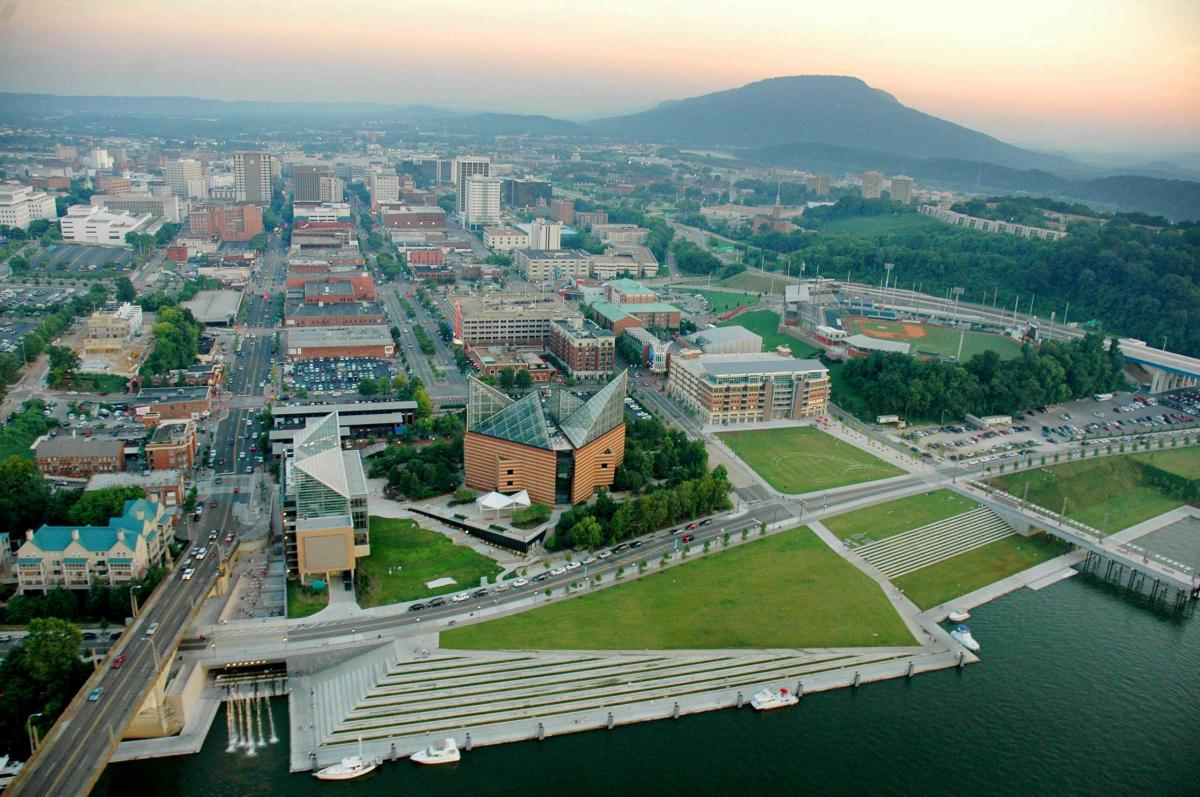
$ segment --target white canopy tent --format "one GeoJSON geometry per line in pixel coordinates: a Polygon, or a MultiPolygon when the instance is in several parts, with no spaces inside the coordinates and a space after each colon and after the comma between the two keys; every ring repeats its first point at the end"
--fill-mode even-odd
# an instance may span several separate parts
{"type": "Polygon", "coordinates": [[[490,492],[480,496],[476,501],[481,513],[481,517],[486,518],[487,511],[493,511],[498,518],[502,511],[510,511],[517,508],[529,507],[531,503],[527,490],[523,490],[510,496],[499,492],[490,492]]]}

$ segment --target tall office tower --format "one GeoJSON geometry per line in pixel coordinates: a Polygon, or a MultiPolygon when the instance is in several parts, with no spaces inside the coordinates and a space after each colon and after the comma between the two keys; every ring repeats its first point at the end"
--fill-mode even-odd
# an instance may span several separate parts
{"type": "Polygon", "coordinates": [[[529,240],[529,248],[533,250],[557,250],[561,248],[561,234],[563,225],[559,222],[539,218],[533,220],[530,227],[529,240]]]}
{"type": "Polygon", "coordinates": [[[862,197],[869,199],[881,199],[884,175],[879,171],[865,171],[863,175],[862,192],[862,197]]]}
{"type": "Polygon", "coordinates": [[[336,202],[342,200],[345,186],[344,181],[335,175],[329,165],[317,164],[319,165],[298,165],[293,168],[294,198],[295,202],[336,202]]]}
{"type": "Polygon", "coordinates": [[[805,184],[808,191],[818,196],[828,196],[830,189],[830,182],[829,177],[823,174],[816,174],[805,178],[805,184]]]}
{"type": "Polygon", "coordinates": [[[401,176],[394,171],[374,171],[368,174],[367,185],[370,192],[373,208],[377,208],[380,203],[394,203],[398,202],[401,189],[401,176]]]}
{"type": "Polygon", "coordinates": [[[461,187],[460,194],[463,198],[463,209],[460,214],[464,226],[473,227],[498,225],[501,220],[501,178],[476,175],[467,178],[461,187]]]}
{"type": "Polygon", "coordinates": [[[892,176],[890,183],[890,195],[893,200],[907,204],[911,203],[913,196],[914,179],[908,176],[892,176]]]}
{"type": "Polygon", "coordinates": [[[201,197],[205,196],[203,169],[202,165],[199,161],[192,159],[181,159],[167,162],[164,167],[164,176],[172,195],[179,197],[201,197]]]}
{"type": "Polygon", "coordinates": [[[268,152],[242,151],[234,154],[234,173],[235,195],[237,201],[265,205],[270,204],[272,193],[272,157],[268,152]]]}
{"type": "Polygon", "coordinates": [[[574,224],[574,204],[573,199],[555,199],[550,202],[551,215],[554,220],[564,224],[574,224]]]}
{"type": "Polygon", "coordinates": [[[491,161],[489,156],[466,156],[457,158],[453,161],[453,180],[457,185],[456,210],[462,215],[464,208],[467,179],[473,176],[486,177],[490,175],[490,169],[491,161]]]}

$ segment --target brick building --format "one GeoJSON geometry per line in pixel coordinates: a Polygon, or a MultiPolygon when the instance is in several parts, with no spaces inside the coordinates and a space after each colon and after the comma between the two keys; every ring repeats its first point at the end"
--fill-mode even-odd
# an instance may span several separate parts
{"type": "Polygon", "coordinates": [[[43,437],[35,445],[35,464],[42,473],[48,476],[72,478],[87,478],[99,473],[115,473],[123,471],[125,466],[124,445],[120,440],[63,436],[51,438],[43,437]]]}
{"type": "Polygon", "coordinates": [[[192,235],[207,237],[216,237],[223,241],[241,242],[248,241],[256,235],[264,232],[262,217],[262,208],[252,204],[207,204],[194,207],[187,218],[192,235]]]}
{"type": "Polygon", "coordinates": [[[150,440],[145,446],[147,464],[150,470],[176,470],[185,471],[193,466],[198,443],[195,424],[191,419],[165,421],[157,425],[152,434],[150,440]]]}
{"type": "Polygon", "coordinates": [[[616,334],[600,327],[592,321],[583,319],[554,320],[550,325],[550,351],[568,373],[579,378],[591,378],[610,375],[616,370],[616,334]]]}

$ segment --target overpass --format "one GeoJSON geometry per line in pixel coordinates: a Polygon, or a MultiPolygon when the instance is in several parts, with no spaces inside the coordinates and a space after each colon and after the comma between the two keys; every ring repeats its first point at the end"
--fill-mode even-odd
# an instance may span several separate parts
{"type": "MultiPolygon", "coordinates": [[[[212,589],[218,586],[224,570],[224,560],[236,547],[236,541],[222,550],[220,544],[195,566],[195,573],[189,581],[180,580],[178,568],[171,570],[109,652],[108,657],[81,688],[7,790],[9,797],[42,796],[70,797],[87,795],[105,768],[123,734],[138,715],[149,709],[152,722],[165,729],[172,723],[160,696],[177,648],[186,629],[212,589]],[[104,690],[98,701],[88,701],[88,694],[98,687],[104,690]],[[112,668],[114,658],[124,655],[125,661],[119,669],[112,668]],[[146,633],[152,623],[158,625],[152,636],[146,633]]],[[[226,502],[216,527],[229,529],[233,504],[226,502]]]]}
{"type": "MultiPolygon", "coordinates": [[[[842,281],[843,291],[849,291],[881,301],[890,308],[955,321],[965,321],[1001,327],[1040,319],[1036,316],[1007,309],[962,302],[956,304],[950,300],[889,286],[886,290],[878,286],[842,281]]],[[[1145,341],[1122,337],[1119,341],[1125,360],[1138,364],[1151,374],[1150,393],[1157,393],[1200,385],[1200,359],[1149,346],[1145,341]]],[[[1069,340],[1082,337],[1087,331],[1061,325],[1048,327],[1043,323],[1040,333],[1054,340],[1069,340]]]]}

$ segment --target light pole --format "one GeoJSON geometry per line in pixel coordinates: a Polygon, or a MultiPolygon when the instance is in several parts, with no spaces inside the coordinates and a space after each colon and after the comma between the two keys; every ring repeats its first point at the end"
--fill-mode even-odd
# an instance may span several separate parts
{"type": "Polygon", "coordinates": [[[25,726],[27,733],[27,737],[30,748],[30,754],[33,755],[36,751],[38,744],[35,738],[35,730],[32,726],[32,722],[34,718],[40,718],[44,717],[44,712],[37,712],[30,715],[27,719],[25,726]]]}
{"type": "Polygon", "coordinates": [[[138,609],[134,593],[141,590],[141,585],[131,585],[129,591],[132,617],[136,618],[138,609]]]}

